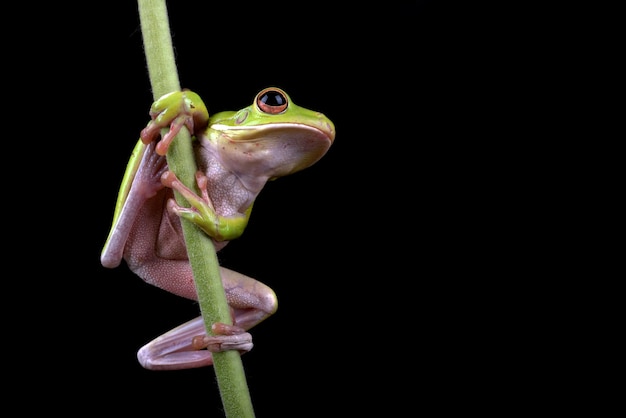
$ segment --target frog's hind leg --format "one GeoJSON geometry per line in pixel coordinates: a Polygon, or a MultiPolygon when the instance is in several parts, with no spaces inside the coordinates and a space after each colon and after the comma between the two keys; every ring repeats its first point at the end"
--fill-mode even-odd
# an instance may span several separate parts
{"type": "Polygon", "coordinates": [[[236,350],[243,354],[253,348],[251,335],[245,331],[256,325],[273,314],[277,308],[277,300],[274,291],[264,284],[249,277],[226,268],[220,267],[222,280],[228,303],[231,308],[233,325],[218,323],[212,325],[213,336],[206,336],[204,321],[202,317],[198,317],[175,328],[158,337],[142,347],[138,352],[137,356],[140,363],[143,367],[152,370],[174,370],[209,366],[213,364],[212,352],[218,352],[228,350],[236,350]]]}
{"type": "Polygon", "coordinates": [[[252,278],[232,270],[220,266],[222,280],[228,303],[232,307],[234,325],[247,330],[258,324],[276,312],[278,305],[276,294],[270,287],[252,278]]]}

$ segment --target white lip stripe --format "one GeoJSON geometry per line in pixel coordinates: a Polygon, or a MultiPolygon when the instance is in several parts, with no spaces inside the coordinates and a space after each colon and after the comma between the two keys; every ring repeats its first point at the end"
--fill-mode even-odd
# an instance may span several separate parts
{"type": "Polygon", "coordinates": [[[220,124],[214,124],[209,127],[215,130],[221,131],[232,130],[259,130],[274,129],[287,127],[296,128],[294,127],[310,129],[317,131],[323,131],[316,127],[310,125],[294,123],[273,123],[265,125],[241,126],[231,126],[220,124]]]}

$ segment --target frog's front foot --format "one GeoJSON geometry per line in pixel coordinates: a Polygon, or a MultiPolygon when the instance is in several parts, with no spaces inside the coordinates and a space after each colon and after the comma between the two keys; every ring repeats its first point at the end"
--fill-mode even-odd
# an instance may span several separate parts
{"type": "Polygon", "coordinates": [[[189,131],[192,135],[206,128],[208,124],[209,115],[206,107],[200,97],[194,92],[187,90],[183,90],[166,94],[154,102],[150,110],[150,115],[152,119],[141,132],[140,136],[143,143],[147,144],[153,141],[161,134],[161,130],[169,126],[169,130],[162,138],[157,145],[156,150],[157,154],[162,155],[166,155],[169,146],[182,127],[186,126],[189,131]]]}
{"type": "Polygon", "coordinates": [[[172,199],[169,200],[167,206],[169,210],[179,216],[192,222],[198,226],[211,237],[217,241],[227,241],[239,237],[243,232],[248,222],[251,206],[244,214],[236,216],[224,217],[217,214],[207,191],[208,179],[201,171],[196,172],[196,182],[202,196],[200,196],[186,186],[170,171],[166,171],[161,178],[162,184],[177,191],[190,203],[191,207],[187,208],[179,205],[172,199]]]}

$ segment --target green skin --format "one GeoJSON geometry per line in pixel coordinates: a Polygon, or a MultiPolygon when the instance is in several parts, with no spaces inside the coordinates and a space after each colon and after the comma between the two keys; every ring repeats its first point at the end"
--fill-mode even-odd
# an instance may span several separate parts
{"type": "MultiPolygon", "coordinates": [[[[217,250],[241,235],[246,228],[255,198],[268,181],[297,172],[312,165],[326,153],[334,140],[335,130],[333,123],[322,114],[295,105],[284,91],[271,86],[258,93],[251,105],[238,111],[225,111],[211,116],[198,94],[187,90],[170,93],[155,101],[150,110],[151,120],[142,132],[129,161],[119,192],[113,218],[113,224],[101,255],[102,266],[114,269],[124,259],[131,270],[148,283],[180,296],[197,300],[193,276],[187,256],[179,216],[189,219],[205,231],[214,241],[217,250]],[[186,126],[192,134],[198,172],[196,176],[199,194],[185,187],[167,168],[165,157],[168,147],[182,126],[186,126]],[[180,192],[190,204],[189,208],[179,207],[173,198],[173,190],[180,192]],[[169,132],[161,137],[161,130],[169,127],[169,132]]],[[[225,326],[213,337],[206,337],[201,316],[172,330],[142,347],[138,353],[139,362],[148,369],[167,370],[200,367],[212,364],[211,351],[218,351],[220,346],[245,352],[251,348],[251,337],[246,331],[274,313],[277,308],[276,296],[271,288],[245,275],[220,267],[227,300],[233,311],[233,326],[225,326]]]]}

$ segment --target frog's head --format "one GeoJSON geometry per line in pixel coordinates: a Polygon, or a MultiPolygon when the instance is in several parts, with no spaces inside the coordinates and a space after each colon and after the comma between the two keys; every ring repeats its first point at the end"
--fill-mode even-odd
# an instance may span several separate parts
{"type": "Polygon", "coordinates": [[[221,112],[211,116],[207,132],[209,139],[219,154],[222,164],[243,179],[258,180],[272,179],[294,173],[310,166],[319,160],[328,150],[335,138],[335,126],[324,114],[297,106],[282,89],[271,87],[263,90],[256,95],[253,104],[237,112],[221,112]]]}

